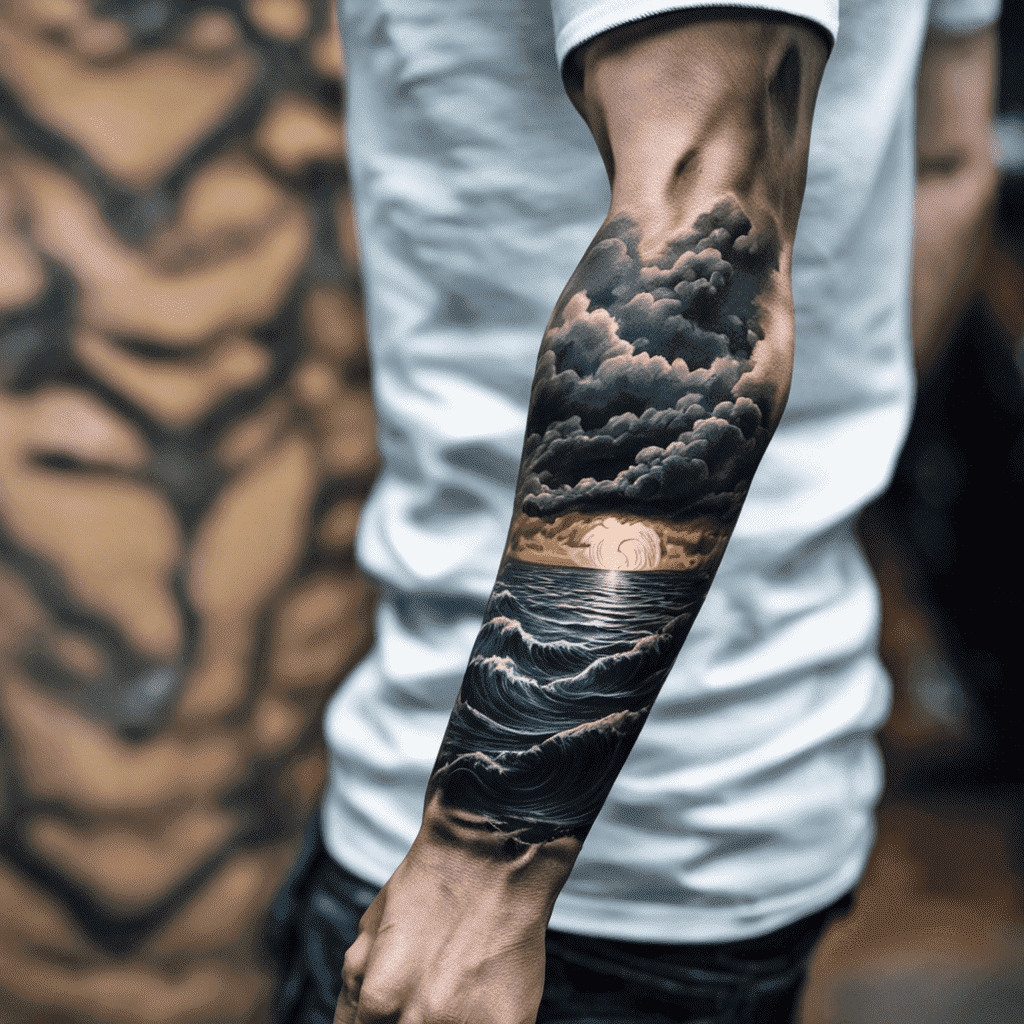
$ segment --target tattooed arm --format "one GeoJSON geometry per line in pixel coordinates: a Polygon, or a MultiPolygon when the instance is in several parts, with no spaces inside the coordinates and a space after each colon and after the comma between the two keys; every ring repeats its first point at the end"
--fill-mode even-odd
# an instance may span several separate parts
{"type": "Polygon", "coordinates": [[[818,32],[800,22],[759,15],[703,14],[652,19],[599,37],[578,56],[573,97],[604,156],[613,188],[609,215],[555,308],[538,360],[514,512],[501,571],[431,778],[423,825],[410,853],[364,917],[359,938],[348,954],[337,1021],[528,1021],[535,1016],[543,982],[543,934],[555,897],[642,725],[710,585],[754,472],[786,402],[794,345],[789,262],[804,185],[812,108],[826,57],[818,32]]]}

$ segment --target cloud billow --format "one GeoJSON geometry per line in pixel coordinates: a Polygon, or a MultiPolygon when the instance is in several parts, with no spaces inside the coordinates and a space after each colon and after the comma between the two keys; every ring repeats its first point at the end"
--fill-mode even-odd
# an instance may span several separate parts
{"type": "Polygon", "coordinates": [[[618,510],[674,519],[709,511],[726,516],[733,514],[767,439],[761,421],[770,415],[767,397],[755,400],[737,391],[742,376],[752,370],[751,354],[761,336],[756,297],[766,289],[769,275],[778,265],[778,248],[773,235],[756,233],[736,203],[724,202],[697,220],[692,233],[671,244],[653,263],[643,261],[638,251],[639,229],[625,214],[610,222],[581,263],[546,334],[538,364],[527,431],[522,509],[529,516],[551,516],[573,511],[618,510]]]}

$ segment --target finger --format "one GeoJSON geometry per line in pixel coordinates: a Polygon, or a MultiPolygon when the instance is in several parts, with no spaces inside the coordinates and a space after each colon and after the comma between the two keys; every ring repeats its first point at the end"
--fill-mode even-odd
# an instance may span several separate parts
{"type": "Polygon", "coordinates": [[[344,987],[340,994],[334,1015],[333,1024],[353,1024],[357,1010],[357,1006],[356,1002],[350,999],[344,987]]]}
{"type": "Polygon", "coordinates": [[[345,989],[352,998],[357,1001],[359,990],[368,959],[383,916],[385,900],[382,892],[371,903],[359,921],[357,938],[345,953],[343,972],[343,980],[345,989]]]}
{"type": "Polygon", "coordinates": [[[367,962],[374,938],[375,932],[363,931],[344,956],[342,975],[342,986],[341,997],[347,999],[354,1008],[358,1001],[367,962]]]}

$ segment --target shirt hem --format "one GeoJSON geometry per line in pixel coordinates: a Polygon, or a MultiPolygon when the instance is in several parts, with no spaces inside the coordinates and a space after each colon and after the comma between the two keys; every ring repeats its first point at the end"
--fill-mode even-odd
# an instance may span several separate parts
{"type": "Polygon", "coordinates": [[[572,50],[606,31],[650,17],[675,11],[724,6],[792,15],[807,20],[824,29],[829,38],[830,47],[834,45],[839,26],[838,11],[826,18],[822,17],[820,0],[788,0],[774,3],[769,0],[733,0],[725,5],[704,0],[689,3],[684,0],[650,0],[629,4],[625,11],[622,0],[606,0],[571,18],[558,31],[556,37],[556,54],[560,68],[572,50]]]}
{"type": "Polygon", "coordinates": [[[608,919],[608,901],[563,894],[557,901],[549,925],[553,931],[590,937],[623,941],[668,944],[699,944],[731,942],[757,938],[769,934],[814,914],[831,905],[854,889],[863,874],[870,848],[825,882],[806,891],[780,898],[739,902],[732,907],[714,909],[689,906],[631,903],[628,917],[608,919]]]}

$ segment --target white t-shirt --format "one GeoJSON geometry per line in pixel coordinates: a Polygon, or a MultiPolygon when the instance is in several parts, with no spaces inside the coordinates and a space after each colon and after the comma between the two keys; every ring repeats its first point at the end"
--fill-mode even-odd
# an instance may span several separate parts
{"type": "MultiPolygon", "coordinates": [[[[805,200],[795,246],[796,355],[790,403],[754,481],[717,579],[644,730],[586,843],[551,918],[554,929],[640,941],[713,942],[763,934],[823,908],[857,883],[871,844],[882,771],[872,735],[888,713],[888,685],[876,655],[879,599],[851,529],[859,508],[886,485],[909,418],[913,390],[907,302],[912,220],[914,82],[930,4],[925,0],[781,0],[753,5],[812,19],[835,39],[816,108],[805,200]]],[[[324,723],[334,758],[323,818],[327,848],[352,873],[382,885],[405,855],[420,823],[424,790],[496,573],[509,520],[536,355],[550,310],[608,209],[608,181],[590,134],[563,94],[558,63],[574,46],[611,27],[661,11],[703,5],[680,0],[502,0],[342,0],[351,165],[362,251],[383,472],[366,506],[358,539],[359,560],[382,588],[375,648],[339,689],[324,723]]],[[[932,12],[943,28],[975,28],[997,15],[997,0],[944,0],[932,12]]]]}

